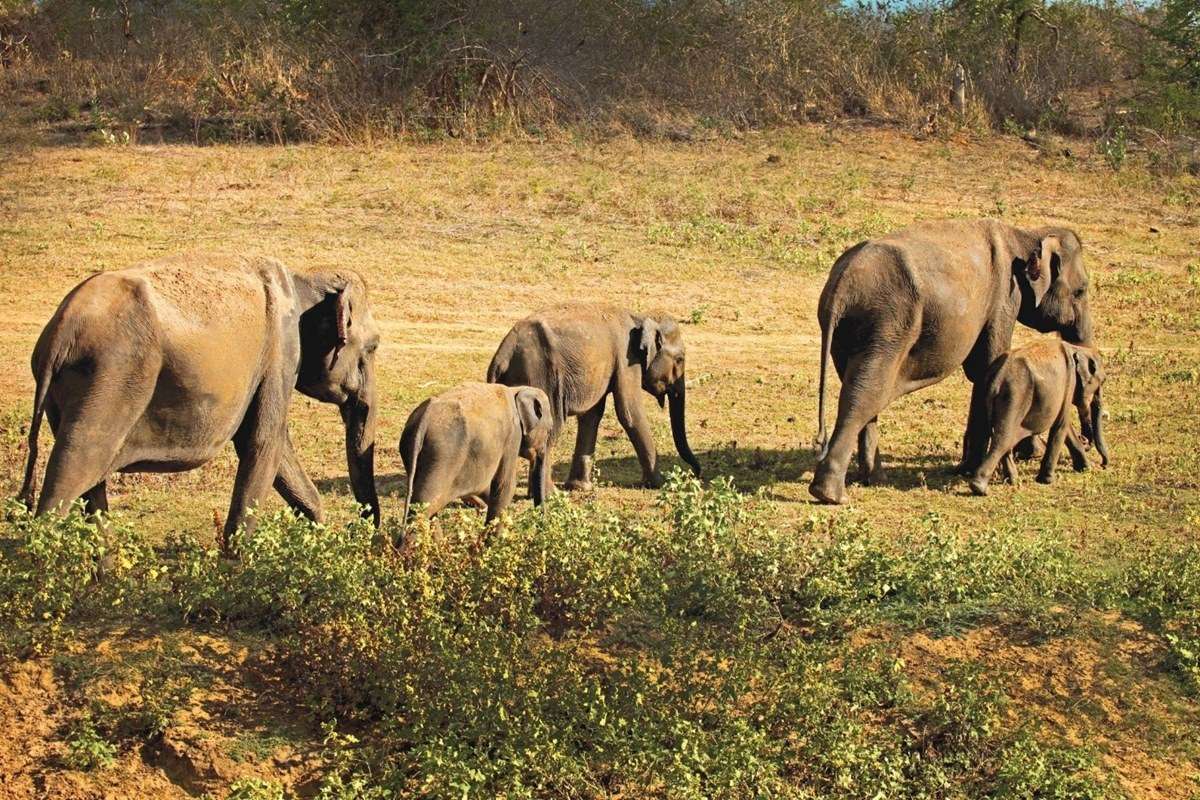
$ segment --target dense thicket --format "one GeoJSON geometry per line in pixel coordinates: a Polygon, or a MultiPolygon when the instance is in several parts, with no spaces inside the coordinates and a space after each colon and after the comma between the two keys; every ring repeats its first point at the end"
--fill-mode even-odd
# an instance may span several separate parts
{"type": "Polygon", "coordinates": [[[849,116],[889,120],[924,128],[953,124],[1036,127],[1102,135],[1116,127],[1149,126],[1169,137],[1195,131],[1200,120],[1200,34],[1194,0],[1167,0],[1146,4],[1099,0],[963,0],[853,5],[834,0],[100,0],[0,0],[0,89],[38,91],[40,116],[47,122],[84,119],[98,129],[137,133],[157,128],[199,139],[363,140],[381,136],[484,135],[499,129],[539,133],[556,126],[691,138],[707,131],[849,116]],[[965,78],[966,108],[953,107],[950,88],[960,64],[965,78]]]}

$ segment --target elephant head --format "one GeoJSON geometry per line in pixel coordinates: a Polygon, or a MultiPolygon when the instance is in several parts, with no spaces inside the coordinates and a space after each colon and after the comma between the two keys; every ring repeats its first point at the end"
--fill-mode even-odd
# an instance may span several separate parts
{"type": "Polygon", "coordinates": [[[378,527],[380,512],[374,477],[374,449],[377,413],[375,353],[381,337],[370,310],[365,282],[356,273],[346,272],[311,275],[304,278],[314,288],[314,303],[300,318],[301,357],[296,389],[314,399],[338,405],[345,428],[345,441],[350,485],[356,500],[365,507],[364,516],[369,515],[378,527]]]}
{"type": "Polygon", "coordinates": [[[685,423],[686,411],[685,349],[680,328],[673,318],[667,317],[646,317],[640,321],[640,348],[644,355],[642,382],[643,389],[655,397],[662,407],[669,399],[670,407],[670,417],[673,439],[679,455],[692,469],[695,475],[701,476],[701,466],[691,450],[687,440],[685,423]]]}
{"type": "Polygon", "coordinates": [[[1108,451],[1102,429],[1102,387],[1106,377],[1097,353],[1090,348],[1074,347],[1071,352],[1076,377],[1074,393],[1072,401],[1078,412],[1083,436],[1093,442],[1102,459],[1102,466],[1107,466],[1109,461],[1108,451]]]}
{"type": "Polygon", "coordinates": [[[542,389],[524,386],[512,388],[512,395],[521,431],[520,455],[531,462],[529,485],[534,504],[539,505],[545,500],[549,483],[550,461],[550,441],[554,425],[554,420],[548,395],[542,389]]]}
{"type": "Polygon", "coordinates": [[[1082,259],[1082,244],[1075,233],[1067,229],[1053,229],[1043,232],[1028,254],[1022,254],[1025,260],[1020,272],[1028,291],[1022,292],[1022,301],[1018,317],[1021,322],[1043,333],[1059,333],[1066,341],[1077,344],[1091,345],[1093,332],[1089,303],[1088,275],[1082,259]]]}

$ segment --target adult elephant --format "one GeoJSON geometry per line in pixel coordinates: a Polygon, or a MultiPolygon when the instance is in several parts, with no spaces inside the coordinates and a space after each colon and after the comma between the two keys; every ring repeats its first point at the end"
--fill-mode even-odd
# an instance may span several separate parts
{"type": "Polygon", "coordinates": [[[876,416],[895,398],[942,380],[960,365],[973,386],[960,470],[972,470],[984,456],[988,434],[982,384],[992,362],[1009,349],[1016,321],[1042,332],[1057,332],[1070,343],[1091,344],[1092,332],[1087,276],[1078,234],[1063,227],[1018,228],[996,220],[950,221],[924,223],[855,245],[836,260],[819,300],[818,317],[822,333],[818,444],[822,449],[810,491],[821,502],[842,503],[846,501],[845,476],[856,441],[863,481],[877,481],[881,477],[876,416]],[[826,437],[824,412],[826,363],[831,355],[842,384],[833,436],[826,437]]]}
{"type": "Polygon", "coordinates": [[[269,258],[198,254],[146,262],[132,268],[92,275],[68,294],[42,332],[31,357],[36,389],[22,499],[33,507],[38,434],[44,412],[56,437],[35,511],[63,513],[80,496],[90,510],[107,510],[106,479],[113,472],[173,472],[193,469],[214,458],[231,439],[240,458],[224,532],[232,533],[272,484],[293,508],[316,521],[322,517],[320,496],[299,463],[286,426],[292,389],[340,407],[352,492],[378,526],[379,506],[374,480],[374,443],[376,424],[375,352],[379,339],[362,278],[348,270],[302,275],[269,258]]]}
{"type": "Polygon", "coordinates": [[[554,422],[552,439],[556,439],[567,416],[580,416],[575,452],[566,488],[589,490],[597,434],[608,396],[612,395],[618,420],[631,440],[641,464],[644,484],[654,489],[662,485],[654,442],[641,404],[639,390],[644,390],[656,398],[661,406],[669,401],[672,434],[679,456],[700,476],[702,468],[688,445],[685,426],[686,406],[685,353],[681,330],[673,318],[635,315],[620,308],[595,305],[566,305],[536,313],[517,323],[506,335],[489,365],[486,381],[511,386],[527,385],[542,389],[550,397],[554,422]]]}

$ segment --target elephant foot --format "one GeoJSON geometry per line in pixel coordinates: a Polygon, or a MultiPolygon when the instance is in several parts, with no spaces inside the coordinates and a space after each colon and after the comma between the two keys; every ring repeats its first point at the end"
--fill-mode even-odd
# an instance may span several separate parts
{"type": "Polygon", "coordinates": [[[1046,445],[1045,441],[1039,436],[1031,436],[1022,440],[1014,447],[1013,452],[1015,458],[1021,461],[1038,459],[1044,456],[1046,445]]]}
{"type": "Polygon", "coordinates": [[[564,487],[567,491],[574,492],[587,492],[593,490],[593,485],[591,481],[587,479],[573,478],[564,483],[564,487]]]}
{"type": "Polygon", "coordinates": [[[989,489],[989,481],[981,477],[973,477],[969,482],[969,487],[972,493],[977,496],[987,496],[989,489]]]}
{"type": "Polygon", "coordinates": [[[814,479],[809,487],[810,494],[821,503],[831,505],[843,505],[849,500],[843,485],[831,480],[822,480],[814,479]]]}
{"type": "Polygon", "coordinates": [[[651,489],[658,489],[662,487],[664,483],[664,479],[660,473],[656,472],[651,475],[643,477],[643,487],[651,489]]]}
{"type": "Polygon", "coordinates": [[[885,470],[881,467],[876,467],[875,469],[861,476],[861,481],[864,486],[878,486],[884,483],[886,476],[885,470]]]}
{"type": "Polygon", "coordinates": [[[1049,485],[1054,482],[1054,478],[1053,474],[1039,474],[1036,479],[1037,482],[1041,484],[1049,485]]]}

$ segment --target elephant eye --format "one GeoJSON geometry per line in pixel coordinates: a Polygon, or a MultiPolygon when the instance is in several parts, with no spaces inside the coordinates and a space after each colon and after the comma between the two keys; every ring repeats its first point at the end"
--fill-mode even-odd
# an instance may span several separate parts
{"type": "Polygon", "coordinates": [[[1074,297],[1080,299],[1085,295],[1087,290],[1086,286],[1078,288],[1074,292],[1074,297]]]}

